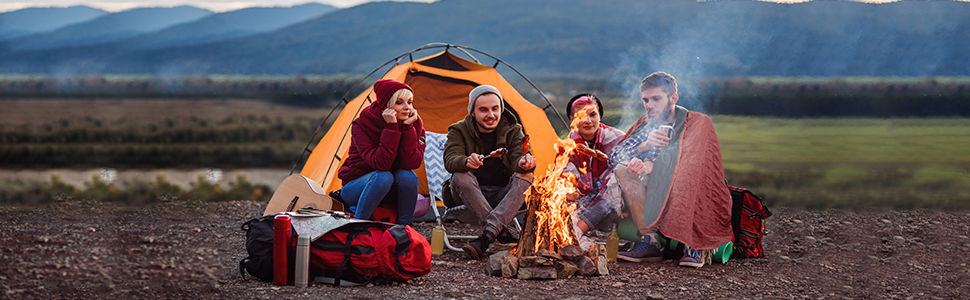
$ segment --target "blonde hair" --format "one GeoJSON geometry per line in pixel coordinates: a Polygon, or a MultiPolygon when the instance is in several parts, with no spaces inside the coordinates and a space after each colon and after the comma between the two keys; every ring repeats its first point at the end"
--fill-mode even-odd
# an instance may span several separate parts
{"type": "Polygon", "coordinates": [[[405,98],[411,98],[413,97],[413,93],[411,90],[404,88],[397,90],[389,99],[386,105],[386,108],[392,108],[397,99],[405,98]]]}

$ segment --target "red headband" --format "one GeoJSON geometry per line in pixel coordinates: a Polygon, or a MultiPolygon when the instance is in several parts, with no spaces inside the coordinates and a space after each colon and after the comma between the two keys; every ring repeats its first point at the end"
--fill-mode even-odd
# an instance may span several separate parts
{"type": "Polygon", "coordinates": [[[571,107],[571,111],[575,114],[578,110],[587,105],[593,105],[595,108],[595,102],[592,98],[587,96],[584,96],[577,99],[573,102],[571,107]]]}

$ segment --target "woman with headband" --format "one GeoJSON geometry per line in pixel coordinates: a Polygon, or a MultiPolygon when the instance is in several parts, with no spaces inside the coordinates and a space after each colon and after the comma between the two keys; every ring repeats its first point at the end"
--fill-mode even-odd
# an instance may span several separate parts
{"type": "MultiPolygon", "coordinates": [[[[571,155],[566,169],[576,175],[579,183],[577,187],[579,194],[577,199],[579,207],[573,214],[574,231],[582,244],[591,243],[592,239],[584,238],[583,234],[604,221],[614,219],[619,213],[622,203],[622,198],[610,196],[603,192],[606,179],[611,172],[608,162],[586,153],[575,152],[571,155]]],[[[567,106],[567,112],[573,125],[569,134],[569,138],[574,140],[577,145],[581,144],[600,153],[609,153],[612,149],[624,135],[623,131],[614,128],[600,123],[604,110],[601,102],[595,95],[584,93],[572,97],[567,106]]]]}

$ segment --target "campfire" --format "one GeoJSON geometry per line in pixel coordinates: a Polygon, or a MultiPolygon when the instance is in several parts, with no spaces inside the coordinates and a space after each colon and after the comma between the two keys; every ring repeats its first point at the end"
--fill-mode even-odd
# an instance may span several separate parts
{"type": "MultiPolygon", "coordinates": [[[[570,215],[578,206],[570,196],[576,193],[579,182],[574,174],[565,170],[569,160],[569,155],[578,151],[599,159],[606,159],[605,154],[581,144],[577,145],[572,139],[566,138],[558,141],[555,145],[558,154],[553,164],[544,175],[536,177],[526,195],[525,202],[528,208],[524,227],[519,242],[516,247],[508,251],[502,251],[491,256],[487,265],[487,271],[492,275],[510,278],[515,277],[521,279],[553,279],[580,275],[581,276],[608,275],[606,254],[604,246],[595,244],[587,249],[581,249],[574,236],[570,215]]],[[[586,112],[593,106],[587,106],[576,112],[570,127],[574,130],[587,118],[586,112]]],[[[579,166],[581,172],[585,172],[584,166],[579,166]]]]}

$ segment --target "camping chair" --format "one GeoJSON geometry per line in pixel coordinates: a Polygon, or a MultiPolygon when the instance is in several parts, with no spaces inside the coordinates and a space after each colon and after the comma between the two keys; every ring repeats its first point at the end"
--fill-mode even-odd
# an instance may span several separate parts
{"type": "MultiPolygon", "coordinates": [[[[447,139],[447,135],[433,132],[426,132],[426,146],[424,156],[425,167],[432,209],[434,212],[438,226],[444,229],[443,223],[449,215],[453,216],[465,213],[470,213],[469,208],[465,205],[460,205],[446,209],[443,213],[439,214],[437,209],[439,201],[444,205],[442,198],[442,183],[451,175],[445,169],[443,163],[443,156],[444,144],[447,139]]],[[[474,239],[478,236],[450,236],[445,229],[444,239],[444,244],[448,249],[459,252],[463,252],[463,250],[455,247],[450,244],[450,239],[474,239]]],[[[513,220],[517,229],[521,232],[521,227],[517,218],[513,220]]]]}

